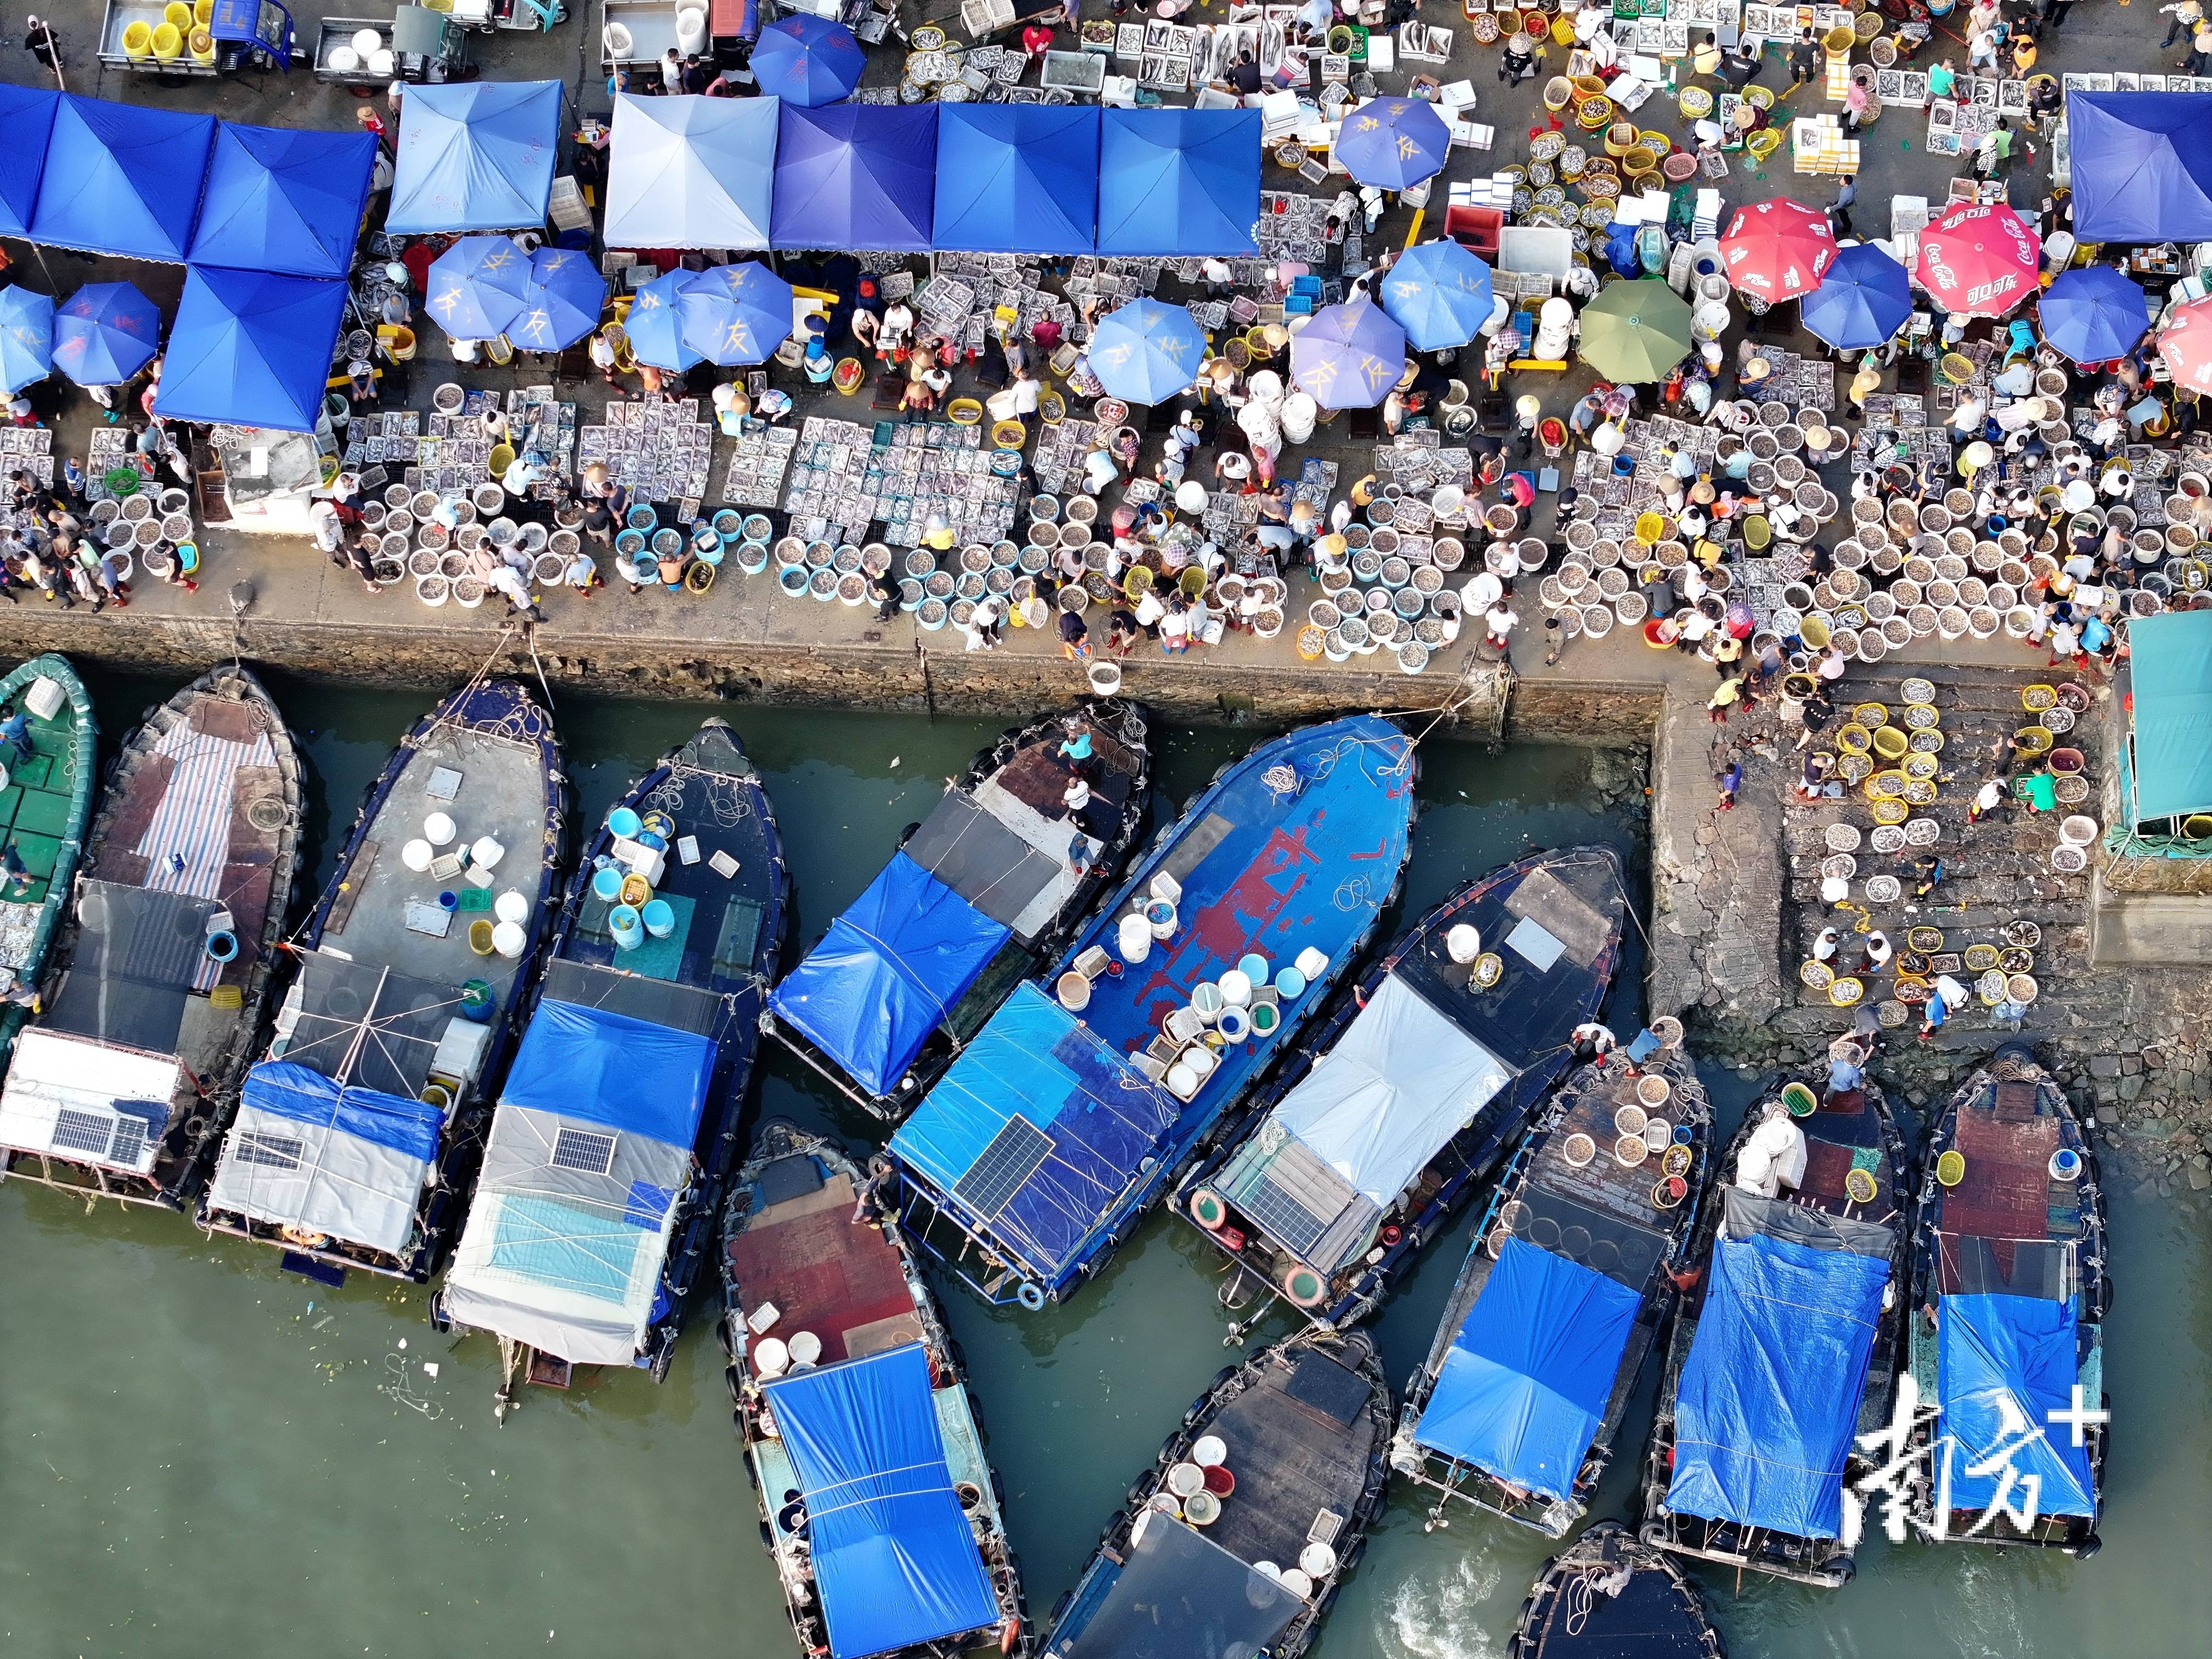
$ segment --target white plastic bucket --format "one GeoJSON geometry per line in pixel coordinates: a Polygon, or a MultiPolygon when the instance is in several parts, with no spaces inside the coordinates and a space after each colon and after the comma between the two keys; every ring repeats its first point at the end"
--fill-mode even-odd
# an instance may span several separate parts
{"type": "Polygon", "coordinates": [[[1117,943],[1120,952],[1125,962],[1133,965],[1142,963],[1147,959],[1153,939],[1152,930],[1141,913],[1132,912],[1124,915],[1119,925],[1117,943]]]}
{"type": "Polygon", "coordinates": [[[1060,975],[1056,984],[1057,999],[1064,1008],[1073,1012],[1080,1012],[1087,1006],[1091,994],[1091,982],[1086,975],[1078,971],[1071,970],[1060,975]]]}
{"type": "Polygon", "coordinates": [[[495,925],[493,933],[493,944],[495,952],[502,957],[512,960],[522,956],[527,943],[527,933],[519,923],[503,921],[495,925]]]}

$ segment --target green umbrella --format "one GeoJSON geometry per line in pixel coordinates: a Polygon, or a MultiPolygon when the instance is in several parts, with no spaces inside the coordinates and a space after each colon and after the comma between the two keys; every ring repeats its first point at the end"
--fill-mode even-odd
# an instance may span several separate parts
{"type": "Polygon", "coordinates": [[[1692,309],[1665,282],[1655,279],[1615,281],[1606,287],[1582,312],[1581,358],[1602,375],[1617,382],[1635,383],[1661,380],[1690,351],[1692,309]]]}

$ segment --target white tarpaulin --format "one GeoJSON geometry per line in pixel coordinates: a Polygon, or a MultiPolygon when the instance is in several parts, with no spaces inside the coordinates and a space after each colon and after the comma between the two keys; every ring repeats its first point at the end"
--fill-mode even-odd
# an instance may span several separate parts
{"type": "Polygon", "coordinates": [[[0,1097],[0,1146],[52,1154],[68,1160],[149,1172],[180,1078],[176,1060],[112,1048],[33,1027],[20,1036],[0,1097]]]}
{"type": "Polygon", "coordinates": [[[1389,976],[1341,1037],[1276,1109],[1274,1115],[1293,1136],[1377,1206],[1386,1208],[1451,1137],[1515,1075],[1489,1050],[1394,976],[1389,976]]]}
{"type": "Polygon", "coordinates": [[[678,95],[642,98],[618,96],[612,121],[604,241],[608,247],[765,250],[768,246],[780,100],[772,97],[730,99],[678,95]]]}
{"type": "Polygon", "coordinates": [[[431,1169],[428,1162],[397,1148],[331,1127],[243,1105],[228,1136],[210,1190],[210,1206],[308,1233],[320,1233],[397,1256],[408,1254],[417,1200],[431,1169]]]}

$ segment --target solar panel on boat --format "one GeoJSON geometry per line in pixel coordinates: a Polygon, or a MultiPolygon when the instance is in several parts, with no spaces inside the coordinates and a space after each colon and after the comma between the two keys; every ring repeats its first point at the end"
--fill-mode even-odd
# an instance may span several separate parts
{"type": "Polygon", "coordinates": [[[975,1214],[987,1218],[996,1217],[1054,1149],[1052,1139],[1020,1115],[1015,1115],[1000,1130],[973,1165],[952,1188],[952,1196],[975,1214]]]}
{"type": "Polygon", "coordinates": [[[1273,1237],[1304,1260],[1327,1226],[1328,1218],[1316,1216],[1294,1194],[1275,1182],[1271,1170],[1240,1197],[1239,1204],[1248,1215],[1273,1237]]]}
{"type": "Polygon", "coordinates": [[[72,1151],[104,1158],[107,1155],[112,1134],[113,1120],[105,1116],[67,1109],[58,1110],[51,1145],[58,1151],[72,1151]]]}
{"type": "Polygon", "coordinates": [[[551,1161],[555,1168],[604,1175],[611,1168],[617,1145],[615,1136],[562,1127],[557,1133],[551,1161]]]}

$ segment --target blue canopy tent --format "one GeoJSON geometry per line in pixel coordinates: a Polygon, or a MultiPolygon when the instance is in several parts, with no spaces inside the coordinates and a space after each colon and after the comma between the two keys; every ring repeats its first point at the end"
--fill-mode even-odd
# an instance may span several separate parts
{"type": "Polygon", "coordinates": [[[687,1151],[693,1146],[716,1058],[715,1043],[708,1036],[600,1008],[544,997],[532,1014],[500,1094],[501,1107],[539,1111],[646,1137],[687,1151]]]}
{"type": "Polygon", "coordinates": [[[102,254],[180,264],[190,248],[216,124],[213,118],[61,94],[56,106],[29,235],[32,240],[102,254]]]}
{"type": "Polygon", "coordinates": [[[82,386],[112,386],[127,380],[150,362],[159,349],[161,319],[158,307],[130,283],[90,284],[78,289],[54,309],[53,363],[82,386]]]}
{"type": "Polygon", "coordinates": [[[1101,254],[1127,256],[1250,255],[1258,252],[1254,233],[1260,213],[1262,120],[1259,110],[1127,109],[1105,109],[1101,125],[1097,248],[1101,254]]]}
{"type": "Polygon", "coordinates": [[[385,228],[394,235],[539,227],[545,219],[557,150],[564,87],[559,81],[425,84],[409,88],[400,125],[395,175],[385,228]]]}
{"type": "Polygon", "coordinates": [[[2085,243],[2212,240],[2212,94],[2203,92],[2070,92],[2064,100],[2072,158],[2074,232],[2085,243]]]}
{"type": "Polygon", "coordinates": [[[466,340],[491,340],[501,335],[522,313],[530,268],[529,257],[511,237],[494,234],[464,237],[453,243],[431,264],[426,277],[426,311],[450,337],[466,340]]]}
{"type": "Polygon", "coordinates": [[[828,1630],[830,1659],[850,1659],[909,1648],[999,1625],[998,1604],[949,1471],[925,1347],[910,1342],[875,1354],[774,1379],[763,1387],[806,1503],[814,1574],[828,1630]]]}
{"type": "Polygon", "coordinates": [[[0,129],[7,132],[9,143],[0,148],[0,235],[27,236],[34,213],[49,142],[60,94],[52,90],[0,83],[0,129]]]}
{"type": "Polygon", "coordinates": [[[1996,1503],[2008,1467],[2016,1480],[2012,1501],[2018,1502],[2017,1480],[2034,1479],[2038,1514],[2094,1517],[2097,1510],[2087,1449],[2075,1430],[2052,1427],[2052,1413],[2069,1411],[2080,1377],[2076,1319],[2070,1302],[2005,1294],[1964,1294],[1942,1297],[1938,1322],[1939,1444],[1943,1462],[1936,1472],[1938,1494],[1947,1494],[1949,1510],[1982,1510],[1996,1503]],[[2023,1424],[2042,1432],[2021,1441],[2023,1424]]]}
{"type": "Polygon", "coordinates": [[[1640,1303],[1639,1294],[1616,1280],[1516,1237],[1509,1239],[1454,1340],[1415,1434],[1417,1443],[1543,1497],[1563,1499],[1571,1492],[1603,1415],[1640,1303]]]}
{"type": "Polygon", "coordinates": [[[2144,289],[2116,268],[2100,265],[2064,270],[2051,282],[2038,301],[2038,316],[2045,341],[2075,363],[2093,363],[2119,358],[2132,351],[2148,332],[2153,312],[2144,289]]]}
{"type": "Polygon", "coordinates": [[[1109,395],[1129,403],[1148,404],[1168,401],[1194,384],[1206,350],[1204,333],[1187,307],[1140,296],[1100,319],[1088,349],[1088,364],[1109,395]]]}
{"type": "Polygon", "coordinates": [[[346,305],[343,283],[206,266],[191,266],[171,332],[154,411],[165,417],[294,431],[313,431],[320,411],[329,367],[346,305]]]}
{"type": "Polygon", "coordinates": [[[1382,404],[1405,370],[1405,331],[1380,307],[1364,296],[1322,309],[1291,337],[1291,359],[1294,384],[1325,410],[1373,407],[1382,404]]]}
{"type": "Polygon", "coordinates": [[[191,262],[316,277],[344,278],[349,273],[369,189],[377,143],[371,134],[261,127],[222,122],[216,131],[198,223],[190,248],[191,262]]]}
{"type": "Polygon", "coordinates": [[[46,377],[52,371],[55,305],[51,297],[18,284],[0,290],[0,389],[10,394],[46,377]]]}
{"type": "Polygon", "coordinates": [[[1417,246],[1403,253],[1379,283],[1382,307],[1404,331],[1408,343],[1416,350],[1434,351],[1467,344],[1474,339],[1496,307],[1490,267],[1458,241],[1448,237],[1417,246]]]}
{"type": "Polygon", "coordinates": [[[2126,757],[2127,813],[2133,826],[2212,811],[2212,745],[2205,738],[2212,726],[2212,611],[2187,611],[2133,618],[2130,623],[2131,730],[2126,757]]]}
{"type": "Polygon", "coordinates": [[[828,105],[847,98],[858,85],[866,67],[866,54],[859,41],[844,24],[807,15],[780,17],[762,30],[748,60],[763,95],[811,108],[828,105]]]}
{"type": "Polygon", "coordinates": [[[679,95],[643,98],[618,96],[613,118],[604,241],[610,247],[691,248],[759,250],[767,248],[778,129],[778,104],[773,98],[729,99],[679,95]]]}
{"type": "Polygon", "coordinates": [[[1865,349],[1882,345],[1896,335],[1914,310],[1910,276],[1903,264],[1877,246],[1862,243],[1842,248],[1817,289],[1800,297],[1800,318],[1807,331],[1838,349],[1865,349]]]}
{"type": "Polygon", "coordinates": [[[1406,97],[1370,99],[1345,116],[1340,125],[1334,157],[1358,184],[1403,191],[1418,185],[1442,170],[1450,145],[1449,128],[1426,100],[1406,97]]]}
{"type": "Polygon", "coordinates": [[[1099,178],[1100,112],[1095,107],[961,104],[939,110],[933,244],[939,250],[1075,254],[1094,251],[1099,178]]]}
{"type": "Polygon", "coordinates": [[[985,915],[900,851],[770,996],[770,1008],[873,1096],[885,1096],[897,1085],[933,1030],[941,1024],[1010,936],[1008,927],[985,915]]]}
{"type": "Polygon", "coordinates": [[[556,351],[568,347],[597,328],[606,302],[607,285],[588,255],[574,250],[543,246],[532,253],[522,293],[522,313],[506,331],[512,344],[527,351],[556,351]]]}
{"type": "Polygon", "coordinates": [[[811,110],[787,101],[781,107],[774,186],[771,246],[778,249],[917,252],[930,248],[933,231],[939,106],[934,102],[911,106],[838,104],[811,110]]]}

